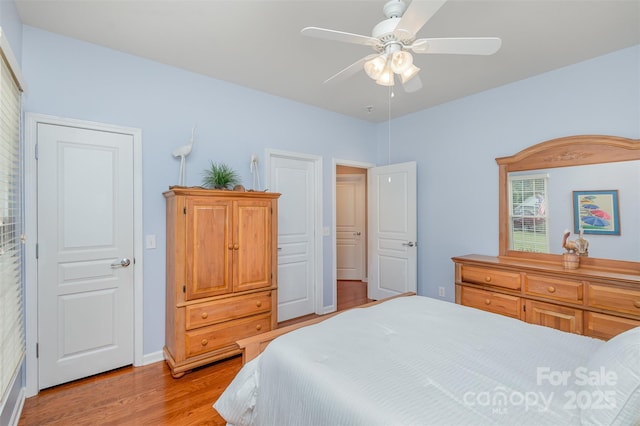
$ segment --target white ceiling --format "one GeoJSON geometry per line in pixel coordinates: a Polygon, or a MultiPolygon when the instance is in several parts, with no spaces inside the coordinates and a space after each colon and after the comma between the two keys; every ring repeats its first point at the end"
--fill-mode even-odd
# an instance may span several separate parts
{"type": "MultiPolygon", "coordinates": [[[[324,80],[372,51],[368,47],[308,38],[299,33],[304,26],[315,26],[368,35],[375,24],[384,19],[382,11],[385,0],[337,1],[331,0],[15,0],[24,24],[125,52],[268,93],[373,122],[386,121],[389,116],[389,89],[376,85],[363,71],[345,81],[323,85],[324,80]]],[[[438,37],[496,36],[502,38],[502,48],[494,56],[414,55],[424,87],[416,93],[406,93],[397,85],[391,105],[391,117],[397,117],[640,43],[640,0],[499,0],[449,0],[418,34],[418,38],[438,37]]]]}

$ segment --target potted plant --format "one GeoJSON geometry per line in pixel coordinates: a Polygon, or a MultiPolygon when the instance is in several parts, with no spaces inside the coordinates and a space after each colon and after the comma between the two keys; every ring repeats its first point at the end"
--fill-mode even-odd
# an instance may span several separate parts
{"type": "Polygon", "coordinates": [[[223,163],[216,163],[211,160],[210,168],[204,171],[203,186],[210,189],[231,189],[236,185],[240,183],[240,179],[237,173],[227,165],[223,163]]]}

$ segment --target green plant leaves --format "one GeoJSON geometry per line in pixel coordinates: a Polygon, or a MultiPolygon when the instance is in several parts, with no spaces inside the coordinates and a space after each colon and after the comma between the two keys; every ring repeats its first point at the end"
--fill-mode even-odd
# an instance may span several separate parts
{"type": "Polygon", "coordinates": [[[211,161],[210,168],[205,170],[202,184],[205,188],[214,189],[231,189],[236,185],[240,183],[240,177],[233,169],[224,163],[218,163],[211,161]]]}

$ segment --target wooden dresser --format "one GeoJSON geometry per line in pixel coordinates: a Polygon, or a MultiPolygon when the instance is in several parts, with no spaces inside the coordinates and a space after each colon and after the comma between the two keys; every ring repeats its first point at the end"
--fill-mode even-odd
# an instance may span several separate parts
{"type": "Polygon", "coordinates": [[[583,267],[573,270],[566,270],[561,264],[517,258],[469,255],[453,258],[455,265],[455,291],[456,303],[516,318],[527,322],[606,340],[626,330],[640,325],[640,271],[605,269],[583,267]]]}
{"type": "Polygon", "coordinates": [[[275,329],[277,321],[277,200],[280,194],[259,192],[244,192],[175,187],[164,193],[166,204],[166,325],[164,355],[174,378],[180,377],[193,368],[227,357],[241,353],[237,340],[275,329]]]}

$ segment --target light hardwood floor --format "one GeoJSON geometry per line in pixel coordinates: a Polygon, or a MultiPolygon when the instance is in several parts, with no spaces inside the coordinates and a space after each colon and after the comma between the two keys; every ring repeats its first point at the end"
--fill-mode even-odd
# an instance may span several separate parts
{"type": "MultiPolygon", "coordinates": [[[[213,402],[217,399],[241,368],[241,358],[238,356],[199,368],[179,379],[173,379],[165,362],[160,362],[138,368],[126,367],[41,391],[37,396],[27,399],[18,426],[54,425],[225,425],[224,421],[212,407],[213,402]]],[[[355,281],[339,281],[338,286],[338,311],[368,303],[366,295],[366,284],[355,281]]],[[[288,325],[314,316],[312,315],[279,324],[288,325]]]]}

